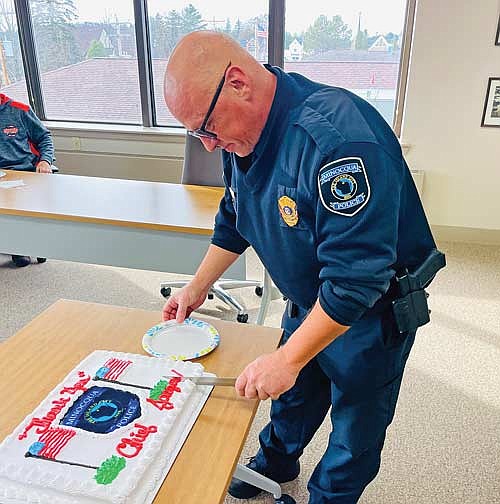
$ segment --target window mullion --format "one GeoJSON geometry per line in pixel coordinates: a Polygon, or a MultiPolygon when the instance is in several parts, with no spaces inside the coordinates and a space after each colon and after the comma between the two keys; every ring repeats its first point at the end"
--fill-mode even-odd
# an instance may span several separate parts
{"type": "Polygon", "coordinates": [[[269,64],[284,68],[284,51],[285,17],[285,0],[269,0],[269,24],[268,47],[268,60],[269,64]]]}
{"type": "Polygon", "coordinates": [[[154,126],[156,122],[153,91],[153,82],[151,56],[149,37],[149,28],[147,8],[147,0],[133,0],[134,7],[135,27],[140,92],[142,116],[143,126],[148,127],[154,126]]]}
{"type": "Polygon", "coordinates": [[[17,21],[19,33],[19,40],[22,54],[23,64],[26,80],[26,85],[30,103],[36,114],[42,120],[46,119],[45,109],[43,99],[40,72],[36,52],[33,28],[29,4],[29,0],[14,0],[17,21]]]}

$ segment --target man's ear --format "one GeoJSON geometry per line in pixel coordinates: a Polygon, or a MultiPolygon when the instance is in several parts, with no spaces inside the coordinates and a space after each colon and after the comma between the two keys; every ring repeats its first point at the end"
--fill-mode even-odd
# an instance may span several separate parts
{"type": "Polygon", "coordinates": [[[251,82],[248,76],[240,67],[236,66],[231,66],[228,70],[226,74],[226,83],[233,92],[239,97],[244,99],[250,96],[251,90],[251,82]]]}

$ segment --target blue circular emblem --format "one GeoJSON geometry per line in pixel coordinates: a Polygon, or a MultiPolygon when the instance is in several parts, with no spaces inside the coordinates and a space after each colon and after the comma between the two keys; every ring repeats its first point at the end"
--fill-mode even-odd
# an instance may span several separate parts
{"type": "Polygon", "coordinates": [[[334,196],[338,199],[344,201],[351,199],[356,193],[357,189],[357,183],[354,177],[348,174],[344,174],[337,175],[332,182],[331,187],[331,191],[334,196]]]}
{"type": "Polygon", "coordinates": [[[103,400],[96,403],[89,408],[85,413],[85,417],[88,422],[93,423],[98,423],[107,422],[112,419],[117,417],[122,411],[115,403],[109,400],[103,400]]]}

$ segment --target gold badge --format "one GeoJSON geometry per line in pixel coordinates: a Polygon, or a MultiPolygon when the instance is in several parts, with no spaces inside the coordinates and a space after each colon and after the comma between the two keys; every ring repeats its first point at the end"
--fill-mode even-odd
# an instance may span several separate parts
{"type": "Polygon", "coordinates": [[[283,219],[287,225],[293,227],[298,223],[298,215],[296,202],[288,196],[281,196],[278,201],[279,210],[281,215],[283,219]]]}

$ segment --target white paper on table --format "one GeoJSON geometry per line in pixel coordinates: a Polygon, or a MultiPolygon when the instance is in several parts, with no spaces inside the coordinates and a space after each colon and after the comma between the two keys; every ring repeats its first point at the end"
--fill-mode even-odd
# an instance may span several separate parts
{"type": "Polygon", "coordinates": [[[9,188],[13,188],[26,185],[23,180],[15,180],[11,181],[0,181],[0,188],[8,189],[9,188]]]}

